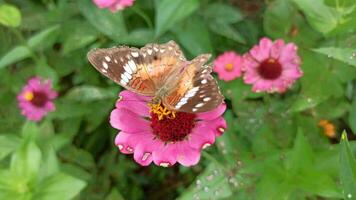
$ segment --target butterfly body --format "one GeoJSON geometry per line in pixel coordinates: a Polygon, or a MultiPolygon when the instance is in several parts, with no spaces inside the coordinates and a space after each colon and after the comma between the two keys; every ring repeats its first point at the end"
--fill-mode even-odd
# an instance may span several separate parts
{"type": "Polygon", "coordinates": [[[187,61],[175,42],[171,41],[165,44],[149,44],[140,49],[127,47],[116,47],[105,49],[94,49],[88,53],[88,58],[92,65],[101,73],[120,85],[127,89],[142,95],[153,97],[150,103],[161,103],[170,110],[194,113],[195,112],[203,112],[211,110],[223,102],[223,97],[220,92],[217,83],[210,74],[212,70],[210,66],[204,65],[211,55],[205,54],[201,55],[191,61],[187,61]]]}

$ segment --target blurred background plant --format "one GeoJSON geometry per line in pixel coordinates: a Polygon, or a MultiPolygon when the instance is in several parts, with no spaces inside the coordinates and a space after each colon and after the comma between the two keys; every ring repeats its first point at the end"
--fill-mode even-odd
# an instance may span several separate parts
{"type": "Polygon", "coordinates": [[[0,199],[108,199],[274,199],[356,199],[356,189],[355,137],[356,131],[356,5],[354,0],[218,0],[136,0],[133,6],[113,13],[106,9],[100,9],[90,0],[0,0],[0,199]],[[120,154],[113,141],[117,132],[108,124],[108,117],[114,106],[120,87],[98,73],[87,61],[86,54],[90,49],[98,47],[109,47],[122,44],[139,47],[152,42],[162,43],[171,40],[177,41],[189,59],[201,53],[211,52],[214,57],[229,50],[243,55],[264,36],[296,43],[302,62],[303,76],[292,88],[282,95],[251,92],[251,86],[244,84],[241,78],[228,81],[218,80],[229,108],[224,115],[229,124],[226,133],[218,139],[215,145],[205,150],[199,164],[191,168],[179,166],[164,168],[155,166],[141,167],[128,156],[120,154]],[[26,121],[17,105],[16,95],[32,76],[40,76],[51,80],[59,96],[55,101],[56,109],[39,122],[26,121]]]}

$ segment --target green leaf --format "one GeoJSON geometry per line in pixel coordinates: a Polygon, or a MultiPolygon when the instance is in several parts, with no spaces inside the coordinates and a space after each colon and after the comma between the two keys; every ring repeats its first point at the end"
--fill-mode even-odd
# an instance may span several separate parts
{"type": "Polygon", "coordinates": [[[356,162],[355,157],[352,152],[348,141],[346,132],[344,131],[342,134],[341,138],[340,147],[340,176],[341,184],[343,188],[344,192],[344,198],[347,199],[354,199],[356,196],[356,162]]]}
{"type": "Polygon", "coordinates": [[[282,0],[276,0],[269,4],[265,12],[263,20],[263,26],[266,33],[271,36],[276,37],[282,37],[289,33],[292,26],[293,20],[292,20],[295,10],[293,6],[291,5],[290,1],[282,0]]]}
{"type": "Polygon", "coordinates": [[[346,63],[354,67],[356,67],[356,49],[346,48],[330,47],[327,47],[323,48],[313,49],[313,51],[323,54],[346,63]]]}
{"type": "Polygon", "coordinates": [[[11,153],[17,149],[20,144],[21,140],[19,137],[14,134],[1,134],[0,137],[0,160],[1,160],[11,153]]]}
{"type": "Polygon", "coordinates": [[[31,53],[31,51],[28,47],[24,46],[17,46],[4,55],[0,60],[0,69],[6,66],[16,62],[24,59],[30,57],[31,53]]]}
{"type": "Polygon", "coordinates": [[[11,171],[21,177],[22,177],[25,182],[31,181],[32,182],[36,180],[39,171],[41,159],[41,151],[31,138],[27,138],[23,143],[21,147],[14,153],[11,160],[10,169],[11,171]]]}
{"type": "Polygon", "coordinates": [[[0,69],[4,67],[24,59],[30,57],[34,51],[47,48],[52,44],[58,35],[59,26],[57,25],[46,29],[38,33],[33,36],[28,40],[26,45],[22,45],[15,47],[6,54],[0,59],[0,69]]]}
{"type": "Polygon", "coordinates": [[[128,45],[143,46],[147,44],[148,43],[152,43],[154,40],[154,31],[150,29],[143,29],[139,28],[141,29],[136,29],[132,31],[126,36],[122,38],[121,37],[120,43],[126,44],[128,45]]]}
{"type": "Polygon", "coordinates": [[[119,193],[117,189],[113,188],[109,194],[105,199],[106,200],[124,200],[124,199],[120,193],[119,193]]]}
{"type": "Polygon", "coordinates": [[[64,36],[63,43],[63,49],[62,51],[64,55],[65,55],[75,50],[82,48],[95,41],[97,38],[98,33],[96,29],[88,22],[84,21],[75,21],[70,23],[65,27],[63,27],[66,32],[64,36]]]}
{"type": "Polygon", "coordinates": [[[36,123],[32,121],[29,121],[29,120],[25,122],[22,127],[22,133],[21,131],[22,137],[23,137],[27,139],[28,138],[37,138],[37,137],[39,133],[39,129],[36,123]]]}
{"type": "Polygon", "coordinates": [[[51,46],[54,42],[57,37],[60,30],[60,26],[59,25],[55,25],[41,31],[30,38],[29,38],[27,43],[29,47],[33,50],[44,49],[51,46]]]}
{"type": "Polygon", "coordinates": [[[5,200],[9,199],[23,200],[29,200],[32,194],[30,192],[28,187],[22,178],[22,177],[15,174],[9,170],[0,170],[0,199],[4,199],[5,200]]]}
{"type": "Polygon", "coordinates": [[[210,163],[210,165],[198,176],[193,184],[186,190],[182,194],[178,199],[179,200],[203,199],[225,199],[231,196],[232,193],[229,182],[234,182],[232,176],[228,181],[227,175],[218,167],[214,163],[210,163]]]}
{"type": "Polygon", "coordinates": [[[290,109],[291,112],[301,111],[315,106],[331,97],[340,97],[343,90],[338,79],[328,68],[330,64],[327,59],[323,58],[312,52],[303,52],[302,55],[303,59],[302,68],[304,72],[304,75],[301,80],[302,89],[297,100],[295,101],[290,109]],[[324,86],[327,85],[327,87],[324,86]]]}
{"type": "Polygon", "coordinates": [[[308,0],[293,0],[306,16],[308,21],[313,28],[318,31],[325,34],[330,32],[337,27],[340,16],[338,14],[335,9],[332,8],[325,5],[323,0],[316,0],[312,1],[308,0]]]}
{"type": "Polygon", "coordinates": [[[99,100],[110,99],[117,97],[118,92],[118,88],[116,87],[112,88],[108,88],[106,89],[88,85],[84,86],[80,86],[72,88],[66,95],[66,98],[70,100],[85,102],[95,101],[99,100]]]}
{"type": "Polygon", "coordinates": [[[86,186],[85,182],[81,180],[68,175],[63,173],[57,173],[44,179],[37,187],[38,190],[35,193],[33,199],[42,200],[58,200],[71,199],[78,195],[81,190],[86,186]]]}
{"type": "Polygon", "coordinates": [[[349,111],[348,121],[351,129],[352,129],[353,133],[356,134],[356,94],[355,97],[353,99],[351,107],[349,111]]]}
{"type": "Polygon", "coordinates": [[[59,172],[59,165],[58,160],[55,153],[54,148],[50,147],[46,147],[44,152],[43,159],[40,170],[42,179],[45,177],[50,176],[58,172],[59,172]]]}
{"type": "Polygon", "coordinates": [[[0,5],[0,24],[10,27],[18,27],[21,23],[21,14],[18,8],[12,5],[8,4],[2,4],[4,5],[0,5]]]}
{"type": "Polygon", "coordinates": [[[177,0],[173,1],[169,0],[155,0],[155,6],[156,14],[155,19],[156,25],[156,29],[155,31],[156,37],[160,36],[180,21],[184,19],[194,12],[194,11],[198,9],[199,5],[199,4],[198,0],[177,0]]]}
{"type": "Polygon", "coordinates": [[[87,0],[78,0],[77,3],[80,11],[89,22],[100,32],[101,32],[110,38],[116,41],[121,41],[121,38],[127,36],[127,32],[123,17],[121,13],[122,12],[115,13],[115,14],[106,9],[99,9],[93,4],[95,3],[90,3],[89,4],[87,0]]]}
{"type": "Polygon", "coordinates": [[[209,28],[215,33],[225,37],[233,40],[240,43],[246,43],[246,41],[242,34],[231,25],[225,23],[213,22],[209,22],[209,28]]]}
{"type": "Polygon", "coordinates": [[[303,169],[307,169],[313,166],[313,160],[314,154],[312,149],[310,145],[304,135],[301,128],[298,128],[298,132],[295,141],[293,149],[291,153],[288,157],[286,161],[287,168],[289,171],[289,173],[297,173],[297,171],[303,169]]]}
{"type": "Polygon", "coordinates": [[[229,24],[236,23],[242,20],[244,18],[243,17],[240,11],[236,9],[236,8],[226,4],[220,3],[211,3],[213,4],[209,4],[203,12],[204,17],[206,18],[208,22],[220,22],[225,24],[229,24]]]}
{"type": "Polygon", "coordinates": [[[197,17],[194,17],[178,26],[173,30],[175,34],[182,46],[186,48],[192,55],[196,55],[204,53],[211,53],[214,51],[213,50],[209,33],[204,22],[204,21],[197,17]]]}

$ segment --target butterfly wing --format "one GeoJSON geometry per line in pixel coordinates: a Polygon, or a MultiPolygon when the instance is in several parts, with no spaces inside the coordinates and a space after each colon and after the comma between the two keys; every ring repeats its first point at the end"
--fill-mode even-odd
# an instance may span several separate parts
{"type": "Polygon", "coordinates": [[[221,94],[218,86],[215,80],[211,75],[212,67],[202,65],[207,61],[209,57],[205,55],[201,55],[192,61],[191,63],[183,73],[175,88],[171,90],[169,94],[163,98],[163,103],[168,109],[183,112],[193,113],[210,111],[215,108],[223,102],[224,98],[221,94]]]}
{"type": "Polygon", "coordinates": [[[127,89],[142,95],[151,96],[155,96],[156,92],[160,89],[169,76],[175,69],[177,67],[181,66],[185,59],[177,44],[171,40],[170,42],[161,45],[155,44],[149,44],[140,49],[127,47],[123,46],[104,49],[97,49],[91,50],[88,54],[88,59],[93,66],[101,73],[122,86],[127,89]]]}

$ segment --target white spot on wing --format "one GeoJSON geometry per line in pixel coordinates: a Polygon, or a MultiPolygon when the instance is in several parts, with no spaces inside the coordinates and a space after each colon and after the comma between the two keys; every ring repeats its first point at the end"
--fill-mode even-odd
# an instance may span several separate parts
{"type": "Polygon", "coordinates": [[[133,71],[132,70],[129,65],[130,64],[126,64],[122,67],[124,67],[124,70],[130,74],[132,74],[133,71]]]}
{"type": "Polygon", "coordinates": [[[206,97],[202,100],[206,102],[211,100],[211,98],[210,97],[206,97]]]}
{"type": "Polygon", "coordinates": [[[129,60],[129,62],[128,63],[133,72],[135,72],[137,69],[135,62],[133,60],[129,60]]]}
{"type": "Polygon", "coordinates": [[[102,63],[102,64],[105,69],[108,69],[108,64],[105,62],[102,63]]]}
{"type": "Polygon", "coordinates": [[[195,112],[199,109],[196,108],[193,108],[192,111],[195,112]]]}
{"type": "Polygon", "coordinates": [[[105,56],[105,60],[108,62],[112,61],[110,60],[112,59],[108,56],[105,56]]]}
{"type": "Polygon", "coordinates": [[[153,49],[147,49],[147,53],[150,55],[151,55],[153,51],[151,50],[153,49]]]}
{"type": "Polygon", "coordinates": [[[203,79],[201,82],[201,84],[206,84],[207,83],[207,79],[203,79]]]}
{"type": "Polygon", "coordinates": [[[121,78],[120,82],[122,85],[126,85],[128,83],[126,82],[122,79],[121,78]]]}
{"type": "Polygon", "coordinates": [[[198,108],[203,106],[205,104],[203,103],[199,103],[194,106],[198,108]]]}
{"type": "Polygon", "coordinates": [[[124,74],[130,81],[132,78],[131,74],[130,74],[127,72],[124,73],[124,74]]]}
{"type": "Polygon", "coordinates": [[[125,73],[123,73],[122,75],[121,73],[121,78],[124,82],[128,83],[129,81],[128,77],[125,76],[125,73]]]}
{"type": "Polygon", "coordinates": [[[137,52],[133,52],[130,54],[134,57],[138,57],[139,55],[139,53],[137,52]]]}

